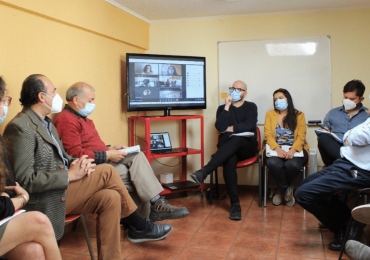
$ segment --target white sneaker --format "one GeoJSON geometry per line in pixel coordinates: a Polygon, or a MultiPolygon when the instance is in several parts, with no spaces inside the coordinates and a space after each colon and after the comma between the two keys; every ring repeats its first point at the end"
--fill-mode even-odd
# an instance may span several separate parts
{"type": "Polygon", "coordinates": [[[277,206],[281,204],[282,202],[282,195],[280,189],[277,189],[275,194],[273,198],[273,205],[276,205],[277,206]]]}

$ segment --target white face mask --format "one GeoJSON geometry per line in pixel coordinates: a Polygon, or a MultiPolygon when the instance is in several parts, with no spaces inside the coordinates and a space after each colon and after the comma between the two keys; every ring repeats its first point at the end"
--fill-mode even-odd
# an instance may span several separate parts
{"type": "Polygon", "coordinates": [[[343,104],[345,108],[346,111],[355,109],[358,102],[356,103],[348,99],[343,99],[343,104]]]}
{"type": "Polygon", "coordinates": [[[63,100],[58,93],[56,94],[54,98],[45,93],[44,94],[53,99],[52,103],[52,107],[51,107],[45,103],[43,103],[51,109],[51,113],[58,113],[62,111],[63,105],[63,100]]]}

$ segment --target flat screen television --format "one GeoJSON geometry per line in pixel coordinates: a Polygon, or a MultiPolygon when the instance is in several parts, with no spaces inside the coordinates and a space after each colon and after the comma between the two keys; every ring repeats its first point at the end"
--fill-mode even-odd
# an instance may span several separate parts
{"type": "Polygon", "coordinates": [[[127,53],[126,61],[127,73],[127,111],[134,111],[164,110],[164,116],[170,116],[170,110],[197,109],[206,109],[206,70],[205,57],[185,56],[162,55],[127,53]]]}

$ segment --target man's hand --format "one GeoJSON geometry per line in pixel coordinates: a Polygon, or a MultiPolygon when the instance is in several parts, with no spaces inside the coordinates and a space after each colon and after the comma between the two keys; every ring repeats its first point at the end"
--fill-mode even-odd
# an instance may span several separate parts
{"type": "Polygon", "coordinates": [[[88,157],[87,155],[83,155],[82,157],[72,162],[68,171],[69,180],[72,181],[76,181],[83,178],[85,175],[88,176],[96,169],[92,168],[96,166],[97,165],[93,163],[94,159],[87,159],[88,157]]]}
{"type": "Polygon", "coordinates": [[[330,133],[330,129],[326,127],[323,128],[323,129],[328,132],[330,133]]]}
{"type": "Polygon", "coordinates": [[[229,126],[225,132],[234,132],[233,127],[234,126],[229,126]]]}
{"type": "Polygon", "coordinates": [[[115,145],[111,148],[113,148],[113,150],[117,150],[129,148],[127,146],[123,145],[115,145]]]}
{"type": "Polygon", "coordinates": [[[286,158],[287,152],[285,152],[281,147],[277,147],[274,149],[277,153],[279,158],[286,158]]]}
{"type": "Polygon", "coordinates": [[[126,152],[122,152],[117,150],[109,150],[105,152],[107,153],[106,154],[107,160],[109,160],[116,163],[117,162],[118,162],[124,158],[127,154],[126,152]]]}
{"type": "Polygon", "coordinates": [[[285,159],[292,159],[293,158],[296,151],[296,149],[292,147],[286,154],[285,159]]]}
{"type": "Polygon", "coordinates": [[[228,111],[232,102],[232,98],[233,97],[229,96],[225,99],[225,110],[228,111]]]}

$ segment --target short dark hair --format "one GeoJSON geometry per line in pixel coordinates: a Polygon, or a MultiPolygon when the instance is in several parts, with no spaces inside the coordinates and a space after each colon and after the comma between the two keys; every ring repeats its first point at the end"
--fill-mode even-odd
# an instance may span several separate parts
{"type": "Polygon", "coordinates": [[[359,98],[363,97],[363,95],[365,91],[365,87],[361,80],[351,80],[344,86],[343,91],[344,93],[351,92],[356,92],[356,96],[361,97],[359,98]]]}
{"type": "Polygon", "coordinates": [[[3,97],[5,93],[6,84],[2,77],[0,75],[0,97],[3,97]]]}
{"type": "Polygon", "coordinates": [[[44,84],[41,79],[38,78],[43,76],[45,75],[39,74],[32,74],[25,79],[22,85],[21,96],[19,100],[20,101],[22,106],[26,107],[30,107],[30,106],[38,103],[39,102],[38,97],[38,93],[43,92],[45,92],[45,88],[44,84]]]}

